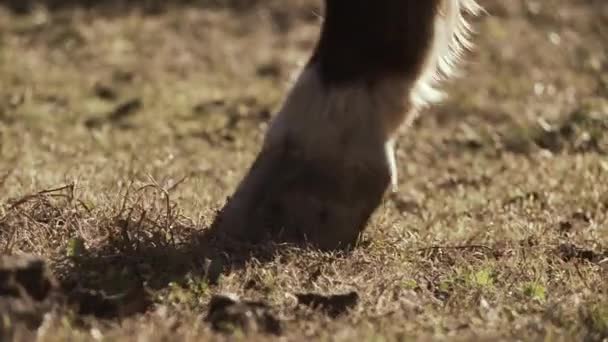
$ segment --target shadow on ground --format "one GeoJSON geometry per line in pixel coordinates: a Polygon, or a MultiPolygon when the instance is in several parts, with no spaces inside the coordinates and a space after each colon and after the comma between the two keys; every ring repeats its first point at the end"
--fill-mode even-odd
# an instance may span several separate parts
{"type": "MultiPolygon", "coordinates": [[[[35,244],[43,239],[51,239],[51,235],[61,239],[54,248],[59,252],[50,257],[49,264],[60,292],[79,314],[96,316],[102,318],[126,317],[145,311],[154,301],[154,296],[172,291],[175,287],[196,291],[193,287],[207,287],[217,285],[221,277],[244,268],[254,259],[258,264],[273,261],[279,251],[283,252],[293,250],[293,246],[268,242],[264,244],[251,245],[220,238],[212,229],[198,226],[179,214],[178,206],[170,200],[168,191],[152,186],[125,190],[123,197],[113,209],[98,210],[89,208],[74,195],[74,184],[58,188],[46,190],[11,201],[5,215],[0,217],[0,226],[3,232],[0,236],[0,246],[4,247],[4,253],[10,255],[13,250],[32,250],[26,244],[35,244]],[[89,232],[106,238],[96,241],[83,239],[89,232]]],[[[33,254],[50,255],[41,250],[33,254]]]]}

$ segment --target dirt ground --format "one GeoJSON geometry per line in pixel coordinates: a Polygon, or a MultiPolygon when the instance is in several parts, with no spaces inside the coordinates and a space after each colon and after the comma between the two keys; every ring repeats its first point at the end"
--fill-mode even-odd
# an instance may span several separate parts
{"type": "Polygon", "coordinates": [[[216,251],[200,239],[259,151],[262,136],[292,78],[314,45],[322,14],[319,0],[215,1],[29,1],[12,0],[0,2],[0,254],[35,254],[45,259],[52,272],[52,290],[64,298],[48,304],[49,298],[27,298],[25,306],[42,300],[44,309],[34,320],[10,313],[24,308],[5,304],[6,297],[21,294],[19,272],[0,273],[0,340],[83,341],[265,340],[276,337],[285,340],[387,341],[400,340],[573,340],[600,341],[608,339],[608,34],[608,3],[604,0],[480,0],[489,12],[474,20],[476,49],[469,54],[463,77],[447,85],[450,99],[428,111],[398,140],[399,192],[387,197],[369,225],[359,247],[349,253],[326,254],[290,248],[260,248],[253,257],[233,251],[216,251]],[[217,295],[237,294],[243,301],[217,295]]]}

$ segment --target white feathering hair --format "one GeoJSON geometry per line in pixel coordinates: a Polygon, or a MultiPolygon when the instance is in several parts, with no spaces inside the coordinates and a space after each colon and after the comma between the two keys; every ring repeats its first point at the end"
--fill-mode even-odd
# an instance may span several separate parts
{"type": "MultiPolygon", "coordinates": [[[[433,103],[443,100],[445,96],[443,92],[437,88],[440,82],[450,77],[458,75],[457,65],[465,51],[472,48],[472,44],[469,40],[472,30],[465,18],[465,14],[477,15],[483,11],[482,7],[474,0],[443,0],[440,5],[439,12],[435,19],[434,28],[434,36],[427,60],[418,79],[415,83],[410,96],[414,112],[421,108],[433,103]]],[[[408,120],[409,124],[417,114],[415,114],[408,120]]]]}

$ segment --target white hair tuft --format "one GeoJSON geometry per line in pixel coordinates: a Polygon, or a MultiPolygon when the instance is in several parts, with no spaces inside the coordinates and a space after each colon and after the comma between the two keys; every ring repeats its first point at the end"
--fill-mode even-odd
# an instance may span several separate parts
{"type": "Polygon", "coordinates": [[[465,17],[467,13],[476,15],[484,11],[475,0],[443,0],[435,20],[433,41],[424,67],[411,93],[411,100],[416,110],[431,103],[441,101],[444,97],[443,92],[437,88],[441,80],[458,75],[457,64],[461,59],[464,51],[472,48],[472,44],[469,39],[472,30],[465,17]]]}

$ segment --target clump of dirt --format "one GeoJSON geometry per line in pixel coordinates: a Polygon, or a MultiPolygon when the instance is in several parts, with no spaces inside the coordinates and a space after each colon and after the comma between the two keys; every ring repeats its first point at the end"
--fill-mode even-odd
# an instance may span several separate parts
{"type": "Polygon", "coordinates": [[[40,325],[45,314],[54,308],[57,298],[56,293],[58,285],[43,261],[32,256],[0,256],[0,306],[1,310],[0,317],[6,324],[0,325],[0,336],[11,335],[12,331],[22,326],[32,329],[40,325]],[[9,331],[2,331],[4,329],[9,331]]]}
{"type": "Polygon", "coordinates": [[[331,295],[324,295],[313,293],[296,294],[299,304],[307,306],[324,313],[331,317],[337,317],[345,313],[349,310],[356,306],[359,300],[359,296],[358,293],[353,291],[345,294],[331,295]]]}
{"type": "Polygon", "coordinates": [[[51,291],[56,287],[56,283],[42,260],[33,257],[25,256],[21,257],[13,256],[0,256],[0,296],[7,297],[24,298],[28,298],[38,302],[46,299],[51,291]]]}
{"type": "MultiPolygon", "coordinates": [[[[128,125],[125,120],[135,114],[141,109],[143,105],[141,99],[134,98],[124,102],[120,104],[110,112],[106,113],[100,117],[95,117],[87,119],[84,124],[88,129],[98,128],[106,124],[113,124],[118,126],[122,128],[128,128],[128,125]]],[[[105,96],[110,96],[109,93],[104,93],[105,96]]]]}
{"type": "Polygon", "coordinates": [[[0,257],[0,306],[2,310],[0,317],[9,324],[3,327],[10,330],[19,325],[24,325],[31,329],[37,328],[41,324],[45,314],[55,309],[71,309],[82,315],[92,315],[99,318],[108,318],[121,317],[135,313],[144,311],[150,302],[143,288],[137,288],[125,294],[113,296],[108,296],[100,292],[79,288],[68,290],[62,288],[52,274],[44,260],[31,256],[4,255],[0,257]]]}
{"type": "MultiPolygon", "coordinates": [[[[279,335],[283,334],[283,323],[273,314],[272,309],[267,303],[260,301],[239,300],[236,296],[228,295],[214,295],[210,301],[207,315],[205,320],[210,323],[213,330],[224,333],[231,333],[238,330],[247,333],[261,333],[279,335]]],[[[335,318],[347,313],[351,309],[356,306],[359,301],[359,297],[358,293],[353,291],[345,294],[329,295],[325,295],[314,293],[304,293],[295,295],[300,305],[306,306],[318,311],[331,317],[335,318]]]]}
{"type": "Polygon", "coordinates": [[[96,317],[109,319],[117,317],[126,317],[134,314],[143,312],[148,308],[151,303],[149,296],[143,287],[136,287],[123,294],[114,295],[110,296],[101,291],[85,289],[77,289],[67,293],[69,303],[76,308],[79,315],[92,315],[96,317]]]}
{"type": "Polygon", "coordinates": [[[582,248],[573,244],[565,243],[560,245],[557,249],[557,253],[561,259],[567,262],[576,260],[581,261],[586,261],[594,263],[598,263],[604,259],[608,257],[608,251],[603,253],[594,251],[594,250],[582,248]]]}
{"type": "Polygon", "coordinates": [[[237,329],[248,333],[253,332],[280,335],[283,330],[281,322],[274,316],[269,305],[263,302],[249,301],[242,301],[237,298],[226,295],[216,295],[210,301],[208,313],[205,320],[210,323],[212,327],[215,331],[227,333],[233,332],[237,329]]]}

